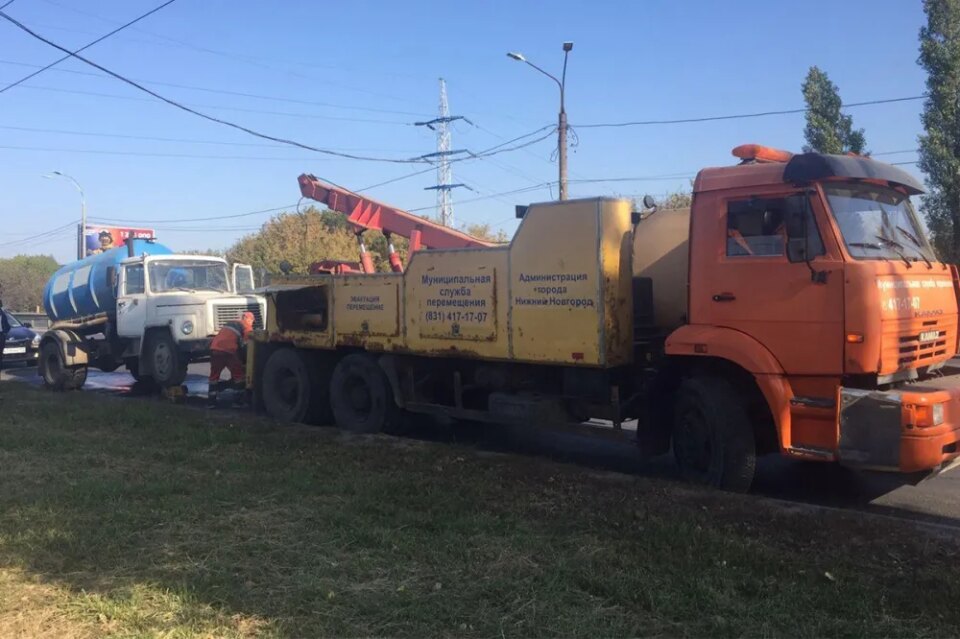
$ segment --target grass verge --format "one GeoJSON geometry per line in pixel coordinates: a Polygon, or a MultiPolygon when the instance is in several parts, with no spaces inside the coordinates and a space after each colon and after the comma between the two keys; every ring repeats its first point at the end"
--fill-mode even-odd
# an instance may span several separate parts
{"type": "Polygon", "coordinates": [[[58,395],[5,382],[0,398],[0,636],[42,637],[157,636],[181,637],[458,636],[933,636],[955,635],[960,624],[958,543],[899,522],[803,508],[784,508],[758,498],[703,491],[653,479],[603,476],[547,461],[384,437],[351,438],[330,430],[277,426],[257,418],[79,393],[58,395]]]}

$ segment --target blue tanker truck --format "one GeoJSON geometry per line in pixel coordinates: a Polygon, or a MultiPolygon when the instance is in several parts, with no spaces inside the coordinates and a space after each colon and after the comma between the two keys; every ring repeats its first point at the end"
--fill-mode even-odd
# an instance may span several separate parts
{"type": "Polygon", "coordinates": [[[89,366],[109,373],[124,365],[137,381],[162,387],[180,386],[185,379],[188,363],[208,359],[210,340],[226,322],[239,319],[244,311],[253,311],[258,326],[263,327],[265,301],[253,293],[253,273],[249,266],[236,264],[231,267],[224,259],[208,256],[177,254],[152,240],[130,239],[125,245],[67,264],[54,274],[44,288],[44,307],[52,325],[41,339],[38,371],[47,387],[57,390],[79,389],[85,383],[89,366]]]}

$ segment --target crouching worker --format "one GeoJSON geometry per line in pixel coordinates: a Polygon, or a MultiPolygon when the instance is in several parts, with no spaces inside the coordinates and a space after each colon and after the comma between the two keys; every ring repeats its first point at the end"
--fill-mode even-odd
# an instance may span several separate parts
{"type": "Polygon", "coordinates": [[[213,408],[217,406],[219,392],[229,389],[245,392],[245,376],[246,344],[249,336],[253,329],[254,315],[250,312],[244,312],[240,321],[232,321],[225,324],[213,339],[211,345],[211,355],[208,396],[208,405],[213,408]],[[221,381],[220,377],[224,369],[228,369],[230,373],[230,381],[221,381]]]}

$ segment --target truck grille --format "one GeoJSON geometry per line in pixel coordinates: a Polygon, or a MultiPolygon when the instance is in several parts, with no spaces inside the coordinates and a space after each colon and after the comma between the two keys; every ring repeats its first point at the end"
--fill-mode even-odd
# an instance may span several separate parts
{"type": "Polygon", "coordinates": [[[889,369],[901,370],[922,367],[939,362],[952,355],[956,338],[956,325],[953,321],[937,320],[923,321],[921,327],[901,325],[895,333],[885,335],[882,357],[884,372],[893,372],[889,369]]]}
{"type": "Polygon", "coordinates": [[[254,328],[262,329],[263,325],[261,309],[259,305],[255,304],[219,305],[215,306],[214,311],[214,317],[215,331],[219,331],[225,324],[231,321],[240,321],[243,313],[248,311],[254,313],[254,328]]]}

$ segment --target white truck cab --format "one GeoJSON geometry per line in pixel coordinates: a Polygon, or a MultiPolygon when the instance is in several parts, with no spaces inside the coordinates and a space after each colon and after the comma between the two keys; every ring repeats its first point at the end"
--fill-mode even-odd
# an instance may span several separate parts
{"type": "Polygon", "coordinates": [[[209,354],[210,341],[225,323],[239,319],[244,312],[253,312],[256,326],[262,327],[265,310],[265,300],[253,294],[253,274],[251,266],[236,264],[231,267],[226,261],[216,256],[176,255],[151,255],[128,258],[121,263],[118,281],[116,323],[116,335],[128,343],[123,360],[136,378],[147,375],[163,387],[182,383],[189,362],[209,354]]]}

